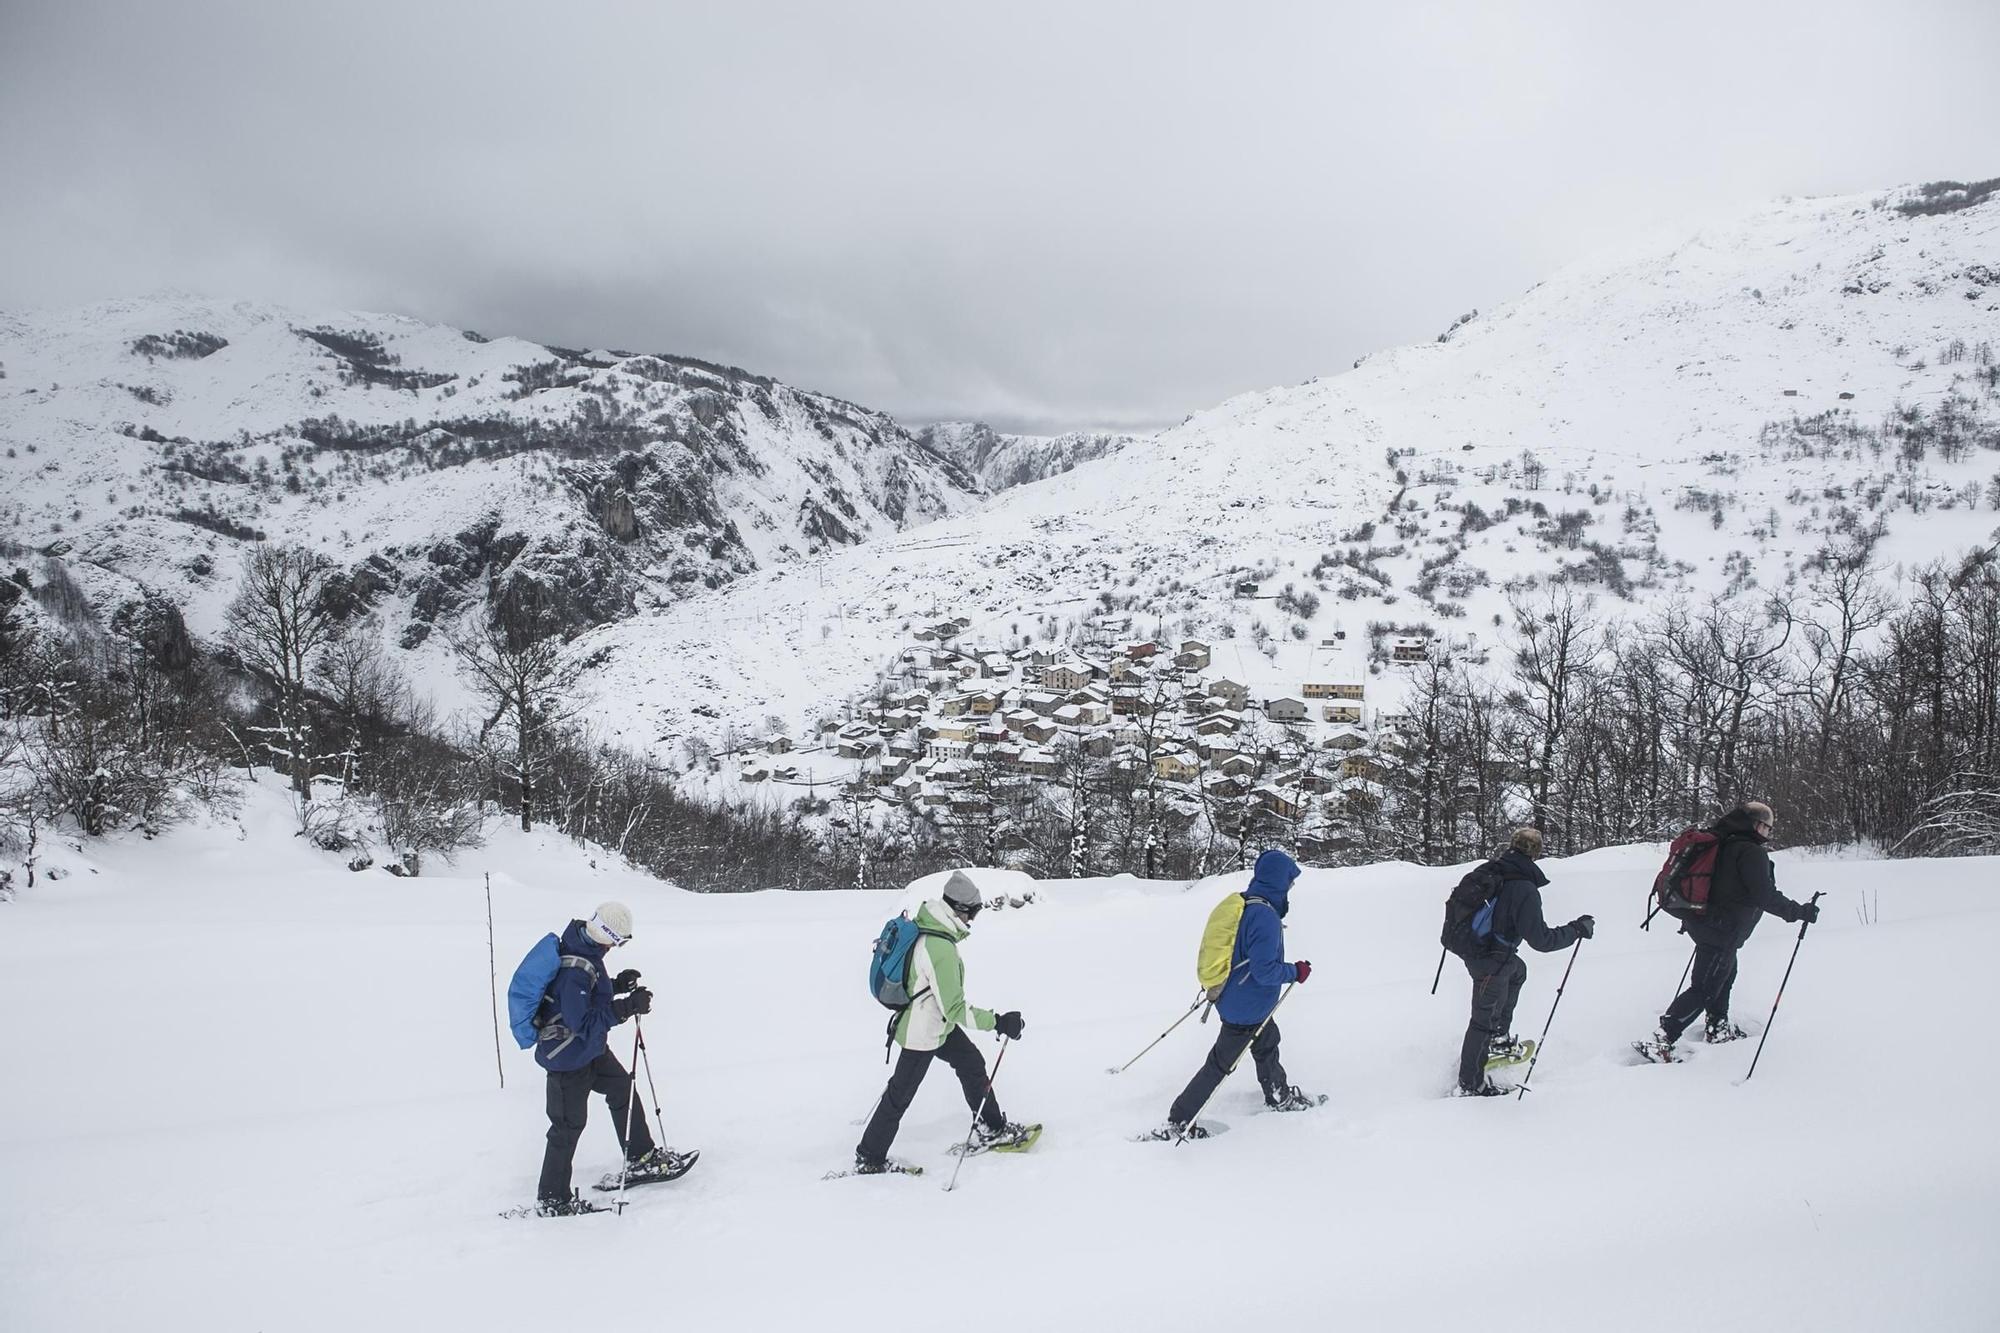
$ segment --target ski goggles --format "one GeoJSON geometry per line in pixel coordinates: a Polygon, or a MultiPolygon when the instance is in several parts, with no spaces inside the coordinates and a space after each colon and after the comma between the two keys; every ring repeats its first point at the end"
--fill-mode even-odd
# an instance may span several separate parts
{"type": "Polygon", "coordinates": [[[629,941],[629,937],[621,934],[604,922],[601,917],[593,915],[590,924],[591,929],[600,934],[610,942],[610,947],[617,947],[629,941]]]}

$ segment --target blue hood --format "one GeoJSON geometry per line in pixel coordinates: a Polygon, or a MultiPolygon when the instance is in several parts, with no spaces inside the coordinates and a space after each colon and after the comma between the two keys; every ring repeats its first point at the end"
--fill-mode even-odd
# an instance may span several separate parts
{"type": "Polygon", "coordinates": [[[1288,896],[1290,888],[1300,874],[1300,866],[1283,850],[1271,849],[1262,853],[1255,864],[1252,881],[1245,893],[1264,898],[1283,915],[1288,909],[1288,896]]]}
{"type": "Polygon", "coordinates": [[[585,927],[585,921],[573,918],[560,937],[559,948],[561,953],[581,956],[600,963],[607,951],[587,934],[585,927]]]}

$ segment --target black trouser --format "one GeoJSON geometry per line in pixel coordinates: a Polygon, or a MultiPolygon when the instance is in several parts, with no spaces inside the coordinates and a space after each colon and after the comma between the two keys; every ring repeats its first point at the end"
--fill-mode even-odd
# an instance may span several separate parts
{"type": "Polygon", "coordinates": [[[1737,950],[1731,947],[1697,943],[1688,988],[1675,998],[1661,1018],[1661,1028],[1669,1040],[1677,1040],[1699,1013],[1706,1011],[1710,1024],[1727,1022],[1731,994],[1738,967],[1737,950]]]}
{"type": "Polygon", "coordinates": [[[570,1198],[573,1155],[587,1121],[590,1094],[602,1093],[608,1102],[613,1127],[627,1160],[636,1160],[652,1150],[654,1144],[641,1107],[627,1128],[628,1109],[634,1105],[632,1078],[607,1050],[581,1069],[546,1074],[546,1109],[550,1124],[538,1191],[539,1200],[560,1200],[570,1198]]]}
{"type": "Polygon", "coordinates": [[[954,1028],[937,1050],[902,1049],[886,1087],[857,1147],[857,1157],[870,1163],[885,1159],[903,1118],[935,1057],[943,1059],[956,1073],[967,1104],[991,1130],[1003,1129],[1006,1123],[995,1096],[989,1095],[986,1066],[978,1049],[962,1028],[954,1028]]]}
{"type": "Polygon", "coordinates": [[[1460,1088],[1470,1091],[1481,1087],[1485,1080],[1484,1065],[1491,1039],[1509,1034],[1518,998],[1528,972],[1524,960],[1510,950],[1483,953],[1463,961],[1473,982],[1469,1025],[1463,1038],[1458,1078],[1460,1088]]]}
{"type": "Polygon", "coordinates": [[[1268,1102],[1287,1088],[1288,1080],[1279,1058],[1280,1032],[1276,1021],[1266,1021],[1261,1027],[1222,1022],[1220,1032],[1205,1061],[1169,1109],[1169,1120],[1182,1125],[1195,1117],[1238,1062],[1247,1047],[1253,1058],[1259,1082],[1268,1102]]]}

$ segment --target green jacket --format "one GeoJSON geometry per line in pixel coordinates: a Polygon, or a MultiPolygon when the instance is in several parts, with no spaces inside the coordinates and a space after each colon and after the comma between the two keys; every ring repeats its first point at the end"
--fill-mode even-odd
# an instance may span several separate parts
{"type": "Polygon", "coordinates": [[[969,933],[966,925],[942,899],[923,902],[914,919],[923,930],[940,932],[945,938],[925,935],[911,955],[910,990],[916,997],[896,1021],[894,1039],[907,1049],[925,1051],[937,1049],[954,1029],[964,1025],[978,1031],[991,1031],[995,1025],[994,1011],[969,1005],[965,998],[963,965],[957,945],[969,933]]]}

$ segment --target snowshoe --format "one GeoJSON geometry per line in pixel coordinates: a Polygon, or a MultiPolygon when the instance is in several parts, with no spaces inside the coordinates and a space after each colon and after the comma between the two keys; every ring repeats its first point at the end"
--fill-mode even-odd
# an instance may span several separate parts
{"type": "Polygon", "coordinates": [[[1491,1041],[1483,1069],[1487,1071],[1526,1063],[1533,1058],[1536,1048],[1536,1042],[1508,1036],[1491,1041]]]}
{"type": "Polygon", "coordinates": [[[1267,1090],[1265,1100],[1267,1109],[1277,1112],[1291,1112],[1313,1109],[1326,1103],[1329,1097],[1325,1094],[1309,1095],[1297,1086],[1289,1086],[1284,1088],[1267,1090]]]}
{"type": "Polygon", "coordinates": [[[1749,1034],[1744,1029],[1725,1019],[1719,1022],[1710,1022],[1705,1026],[1705,1041],[1710,1044],[1719,1044],[1746,1038],[1749,1034]]]}
{"type": "Polygon", "coordinates": [[[1197,1120],[1183,1124],[1169,1121],[1154,1129],[1136,1136],[1134,1142],[1169,1142],[1210,1138],[1226,1131],[1227,1126],[1221,1122],[1197,1120]]]}
{"type": "Polygon", "coordinates": [[[1675,1048],[1675,1042],[1662,1033],[1656,1033],[1652,1039],[1632,1042],[1632,1050],[1645,1062],[1661,1064],[1668,1064],[1682,1062],[1684,1058],[1675,1048]]]}
{"type": "Polygon", "coordinates": [[[678,1153],[670,1149],[656,1147],[643,1156],[628,1163],[624,1172],[609,1172],[592,1187],[600,1191],[614,1191],[620,1188],[621,1181],[626,1188],[678,1179],[692,1169],[700,1156],[700,1150],[678,1153]]]}
{"type": "Polygon", "coordinates": [[[1038,1140],[1042,1127],[1039,1123],[1031,1125],[1022,1125],[1009,1121],[999,1130],[992,1129],[982,1122],[977,1126],[969,1146],[964,1142],[952,1145],[950,1152],[954,1155],[978,1155],[989,1151],[1018,1152],[1027,1151],[1038,1140]]]}
{"type": "Polygon", "coordinates": [[[892,1158],[872,1162],[857,1156],[851,1169],[831,1171],[823,1176],[823,1180],[833,1180],[856,1176],[899,1174],[915,1176],[922,1175],[924,1170],[923,1166],[892,1158]]]}
{"type": "Polygon", "coordinates": [[[502,1212],[502,1217],[522,1217],[531,1216],[547,1218],[572,1216],[611,1211],[606,1208],[582,1199],[578,1191],[573,1190],[568,1199],[542,1199],[532,1206],[523,1206],[502,1212]]]}
{"type": "Polygon", "coordinates": [[[1516,1090],[1512,1088],[1486,1079],[1476,1088],[1469,1089],[1457,1086],[1450,1095],[1454,1097],[1469,1097],[1473,1098],[1490,1097],[1504,1097],[1516,1090]]]}

